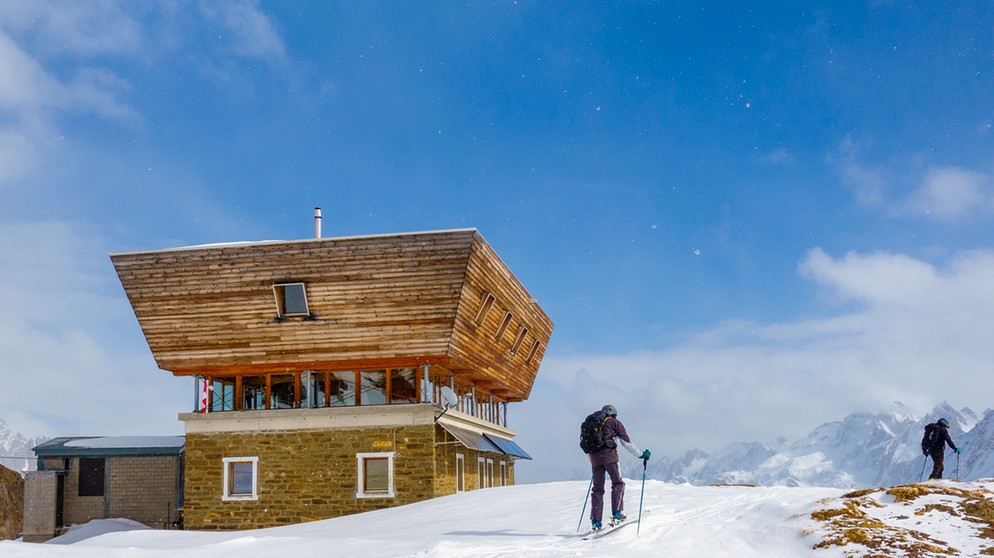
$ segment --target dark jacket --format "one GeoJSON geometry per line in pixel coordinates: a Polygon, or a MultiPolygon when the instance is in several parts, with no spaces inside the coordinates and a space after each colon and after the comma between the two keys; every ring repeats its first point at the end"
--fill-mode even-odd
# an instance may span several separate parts
{"type": "Polygon", "coordinates": [[[951,449],[956,450],[957,448],[953,442],[947,428],[938,423],[934,423],[932,426],[937,435],[933,439],[926,449],[932,454],[944,452],[944,447],[947,443],[951,449]]]}
{"type": "Polygon", "coordinates": [[[590,454],[590,460],[592,464],[599,465],[603,465],[619,462],[616,438],[624,443],[621,444],[634,447],[622,422],[616,418],[608,417],[605,421],[602,432],[605,443],[604,447],[590,454]]]}

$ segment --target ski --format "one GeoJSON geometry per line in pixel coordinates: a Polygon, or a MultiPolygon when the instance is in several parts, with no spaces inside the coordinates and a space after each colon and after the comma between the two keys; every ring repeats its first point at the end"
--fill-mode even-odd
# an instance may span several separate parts
{"type": "MultiPolygon", "coordinates": [[[[636,519],[627,519],[623,521],[615,524],[609,524],[600,530],[596,531],[591,531],[583,536],[583,540],[591,540],[599,538],[618,530],[628,525],[637,524],[640,522],[636,519]]],[[[648,515],[649,510],[644,510],[642,515],[648,515]]]]}

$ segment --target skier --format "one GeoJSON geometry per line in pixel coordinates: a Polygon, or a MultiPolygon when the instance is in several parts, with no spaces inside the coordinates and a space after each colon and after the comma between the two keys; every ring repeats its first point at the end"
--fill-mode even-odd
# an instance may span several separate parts
{"type": "Polygon", "coordinates": [[[621,445],[636,457],[647,463],[650,456],[650,450],[641,451],[631,441],[625,427],[617,417],[617,409],[612,405],[606,405],[601,409],[605,415],[602,434],[605,445],[600,449],[588,455],[592,469],[591,514],[592,530],[599,531],[602,527],[603,502],[605,490],[605,473],[611,477],[611,504],[612,508],[611,521],[613,525],[626,519],[623,500],[625,485],[620,473],[617,446],[621,445]]]}
{"type": "Polygon", "coordinates": [[[959,455],[960,449],[954,444],[948,432],[950,425],[949,421],[944,418],[940,418],[936,423],[926,426],[926,432],[922,442],[922,447],[924,455],[931,456],[933,463],[933,469],[928,480],[937,479],[942,479],[945,445],[947,444],[959,455]]]}

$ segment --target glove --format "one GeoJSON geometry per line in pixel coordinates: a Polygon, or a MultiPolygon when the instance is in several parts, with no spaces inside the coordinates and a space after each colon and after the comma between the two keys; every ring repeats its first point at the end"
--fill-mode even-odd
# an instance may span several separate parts
{"type": "Polygon", "coordinates": [[[648,461],[651,455],[649,450],[644,450],[641,456],[639,457],[644,461],[648,461]]]}
{"type": "Polygon", "coordinates": [[[957,448],[954,450],[956,454],[960,454],[961,452],[960,448],[957,448]]]}
{"type": "Polygon", "coordinates": [[[930,453],[926,450],[923,450],[923,454],[924,456],[928,456],[929,454],[930,453]]]}

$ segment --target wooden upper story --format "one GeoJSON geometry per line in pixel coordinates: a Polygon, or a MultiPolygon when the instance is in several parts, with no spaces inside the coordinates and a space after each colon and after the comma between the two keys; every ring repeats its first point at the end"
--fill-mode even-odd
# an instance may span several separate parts
{"type": "Polygon", "coordinates": [[[225,244],[110,255],[158,366],[177,375],[231,376],[285,372],[430,365],[433,375],[454,378],[507,401],[527,400],[553,329],[552,321],[474,228],[402,234],[225,244]]]}

